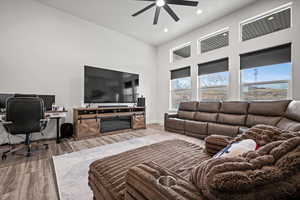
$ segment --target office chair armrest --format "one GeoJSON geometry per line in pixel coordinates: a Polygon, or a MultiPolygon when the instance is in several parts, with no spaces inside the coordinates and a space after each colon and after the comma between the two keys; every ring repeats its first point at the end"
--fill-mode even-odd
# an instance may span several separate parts
{"type": "Polygon", "coordinates": [[[6,121],[2,120],[1,119],[0,124],[4,125],[4,126],[13,124],[14,123],[10,121],[6,121]]]}
{"type": "Polygon", "coordinates": [[[10,132],[10,129],[13,124],[13,122],[11,121],[5,121],[5,118],[4,120],[0,120],[0,124],[2,124],[2,125],[7,132],[10,132]]]}

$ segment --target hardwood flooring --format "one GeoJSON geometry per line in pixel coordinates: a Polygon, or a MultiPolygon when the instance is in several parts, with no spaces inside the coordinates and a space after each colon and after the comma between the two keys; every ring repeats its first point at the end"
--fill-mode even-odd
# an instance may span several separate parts
{"type": "MultiPolygon", "coordinates": [[[[123,133],[115,135],[109,135],[101,137],[86,139],[88,140],[75,141],[71,139],[63,140],[60,144],[56,144],[55,140],[47,141],[42,142],[49,144],[49,150],[33,156],[29,158],[15,155],[8,155],[7,160],[3,161],[0,160],[0,200],[59,200],[56,183],[54,167],[52,160],[52,156],[56,155],[60,155],[85,149],[126,140],[133,138],[152,134],[152,130],[158,130],[163,134],[168,133],[164,131],[162,126],[156,125],[149,125],[149,127],[145,130],[132,131],[127,133],[123,133]]],[[[191,142],[202,143],[202,141],[196,139],[190,138],[191,142]]],[[[2,146],[0,150],[6,148],[2,146]]]]}

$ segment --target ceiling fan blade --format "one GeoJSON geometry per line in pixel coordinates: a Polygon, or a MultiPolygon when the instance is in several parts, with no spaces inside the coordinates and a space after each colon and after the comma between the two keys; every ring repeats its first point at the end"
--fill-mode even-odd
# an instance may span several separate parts
{"type": "Polygon", "coordinates": [[[170,6],[167,5],[169,4],[166,4],[163,6],[164,8],[168,13],[176,22],[179,21],[179,18],[176,14],[170,7],[170,6]]]}
{"type": "Polygon", "coordinates": [[[154,19],[153,25],[156,25],[158,23],[158,19],[160,14],[161,7],[158,7],[157,5],[156,9],[154,19]]]}
{"type": "Polygon", "coordinates": [[[178,0],[168,0],[167,3],[170,4],[180,5],[187,6],[194,6],[194,7],[198,6],[198,3],[200,2],[196,1],[192,1],[178,0]]]}
{"type": "Polygon", "coordinates": [[[148,6],[137,12],[132,15],[134,17],[142,13],[155,6],[157,4],[153,3],[148,6]]]}

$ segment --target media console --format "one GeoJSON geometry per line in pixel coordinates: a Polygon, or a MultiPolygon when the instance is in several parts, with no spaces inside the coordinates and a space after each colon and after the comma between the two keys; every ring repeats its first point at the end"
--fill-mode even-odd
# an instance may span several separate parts
{"type": "Polygon", "coordinates": [[[115,131],[124,130],[142,129],[146,128],[146,116],[144,107],[102,107],[98,108],[76,108],[73,110],[74,132],[74,137],[78,140],[95,136],[100,136],[107,133],[111,133],[115,131]]]}

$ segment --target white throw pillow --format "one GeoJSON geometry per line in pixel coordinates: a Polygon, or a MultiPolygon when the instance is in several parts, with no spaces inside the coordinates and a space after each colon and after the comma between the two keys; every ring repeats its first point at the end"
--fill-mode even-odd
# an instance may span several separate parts
{"type": "Polygon", "coordinates": [[[250,139],[246,139],[239,142],[235,142],[235,143],[229,145],[223,149],[214,156],[214,158],[223,157],[233,157],[241,155],[246,152],[251,151],[255,151],[257,146],[256,142],[254,140],[250,139]]]}

